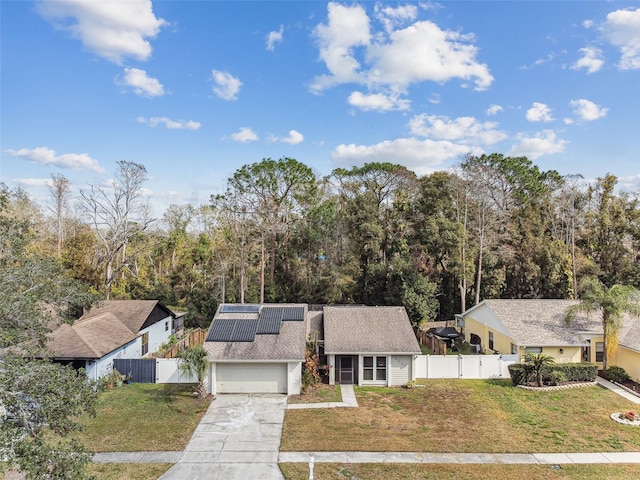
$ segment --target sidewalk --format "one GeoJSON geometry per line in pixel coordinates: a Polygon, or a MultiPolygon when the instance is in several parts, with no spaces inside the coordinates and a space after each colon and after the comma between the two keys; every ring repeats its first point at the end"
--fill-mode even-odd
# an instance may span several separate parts
{"type": "Polygon", "coordinates": [[[640,397],[631,393],[627,391],[615,384],[603,378],[598,376],[596,380],[598,384],[606,388],[611,390],[617,394],[636,404],[640,404],[640,397]]]}
{"type": "Polygon", "coordinates": [[[328,408],[347,407],[345,408],[358,407],[358,405],[354,390],[353,385],[341,385],[342,402],[322,402],[318,403],[296,404],[287,404],[287,409],[305,409],[328,408]]]}

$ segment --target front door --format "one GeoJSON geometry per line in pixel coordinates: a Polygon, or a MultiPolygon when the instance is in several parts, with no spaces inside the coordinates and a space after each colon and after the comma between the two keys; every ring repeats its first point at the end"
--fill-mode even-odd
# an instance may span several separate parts
{"type": "Polygon", "coordinates": [[[339,369],[338,376],[338,384],[355,384],[355,362],[353,356],[340,356],[338,365],[339,369]]]}

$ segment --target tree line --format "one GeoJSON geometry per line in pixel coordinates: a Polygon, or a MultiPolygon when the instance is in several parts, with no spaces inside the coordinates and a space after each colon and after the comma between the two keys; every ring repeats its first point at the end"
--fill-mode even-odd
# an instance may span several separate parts
{"type": "Polygon", "coordinates": [[[413,323],[450,318],[485,298],[577,298],[580,279],[595,276],[605,285],[622,284],[640,287],[640,211],[637,193],[616,191],[617,177],[608,174],[589,184],[579,174],[562,176],[554,170],[542,171],[525,157],[508,157],[497,154],[463,157],[456,168],[419,177],[405,167],[390,163],[371,163],[349,169],[339,168],[321,178],[308,166],[292,158],[266,159],[240,168],[226,180],[224,192],[199,205],[171,205],[160,218],[154,218],[140,191],[148,177],[145,166],[121,160],[110,186],[87,185],[73,198],[71,184],[61,175],[51,176],[48,210],[33,203],[25,192],[2,187],[3,210],[30,220],[35,235],[29,247],[56,261],[71,278],[85,283],[104,298],[153,298],[188,313],[187,319],[192,325],[208,323],[220,302],[300,302],[319,304],[405,305],[413,323]]]}

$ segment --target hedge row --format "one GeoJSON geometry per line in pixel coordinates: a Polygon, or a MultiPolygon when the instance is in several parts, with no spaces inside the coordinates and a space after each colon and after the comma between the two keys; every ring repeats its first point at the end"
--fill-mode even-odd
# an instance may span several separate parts
{"type": "MultiPolygon", "coordinates": [[[[546,383],[553,377],[552,372],[561,372],[566,377],[566,381],[594,382],[596,379],[598,368],[597,364],[587,363],[563,363],[561,364],[555,364],[543,369],[543,379],[546,383]]],[[[511,378],[514,385],[525,385],[535,381],[535,376],[530,366],[526,364],[511,364],[508,367],[511,378]]]]}

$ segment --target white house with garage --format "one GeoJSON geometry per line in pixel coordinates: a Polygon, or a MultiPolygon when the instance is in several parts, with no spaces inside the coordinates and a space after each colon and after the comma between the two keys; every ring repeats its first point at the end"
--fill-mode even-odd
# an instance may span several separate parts
{"type": "Polygon", "coordinates": [[[415,378],[414,360],[421,352],[404,307],[365,307],[361,306],[321,307],[311,310],[304,304],[223,304],[219,308],[209,329],[204,346],[211,361],[209,388],[211,393],[281,393],[292,395],[300,393],[302,384],[302,369],[305,359],[306,344],[308,340],[314,341],[323,357],[327,359],[329,383],[368,385],[404,385],[415,378]]]}

